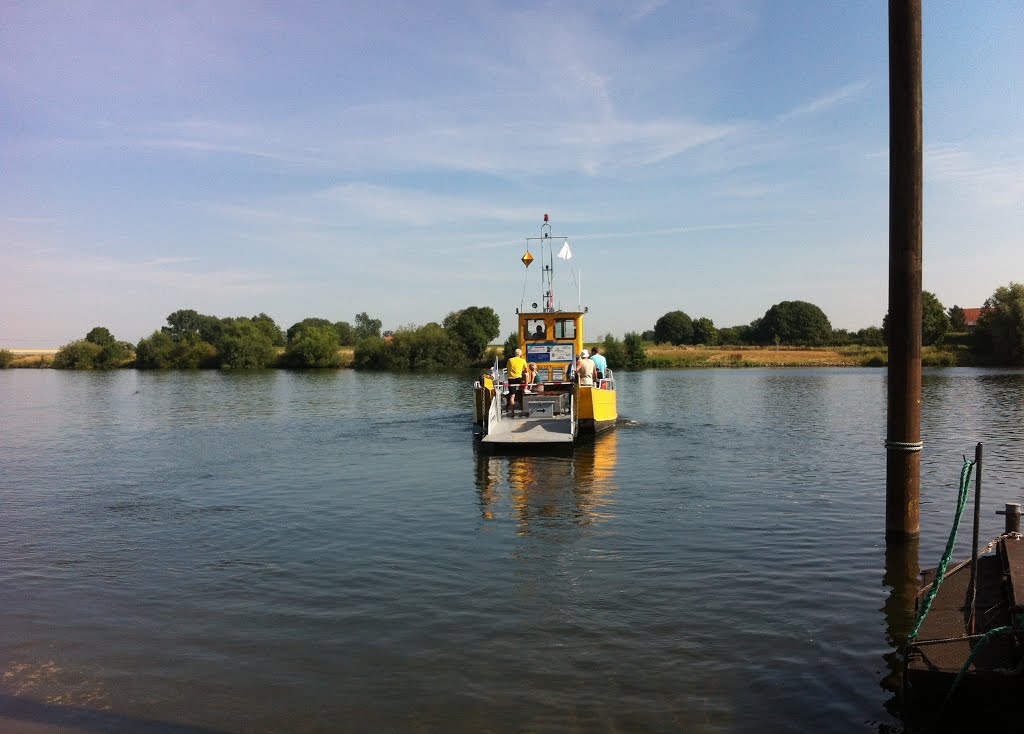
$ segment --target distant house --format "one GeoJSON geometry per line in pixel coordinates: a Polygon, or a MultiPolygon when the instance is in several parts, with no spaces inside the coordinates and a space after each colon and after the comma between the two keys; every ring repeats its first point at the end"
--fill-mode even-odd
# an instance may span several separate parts
{"type": "Polygon", "coordinates": [[[968,331],[972,331],[976,328],[978,320],[982,314],[992,311],[994,309],[982,308],[963,308],[965,323],[965,325],[968,331]]]}

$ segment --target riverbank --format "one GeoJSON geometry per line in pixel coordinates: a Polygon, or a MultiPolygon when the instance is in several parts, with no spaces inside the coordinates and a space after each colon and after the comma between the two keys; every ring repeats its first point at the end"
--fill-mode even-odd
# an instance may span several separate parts
{"type": "MultiPolygon", "coordinates": [[[[883,367],[887,365],[888,356],[886,347],[845,346],[839,347],[813,347],[699,346],[646,345],[646,369],[670,368],[820,367],[883,367]]],[[[923,365],[932,367],[968,366],[972,364],[967,349],[960,345],[943,347],[923,347],[922,359],[923,365]]],[[[50,368],[58,349],[10,349],[13,357],[8,366],[12,368],[50,368]]],[[[342,367],[351,367],[354,359],[354,347],[344,347],[339,350],[342,367]]],[[[492,347],[490,359],[502,355],[501,347],[492,347]]]]}
{"type": "MultiPolygon", "coordinates": [[[[859,345],[835,347],[807,347],[773,346],[767,347],[745,346],[684,346],[659,345],[646,347],[646,367],[653,368],[825,367],[882,367],[888,364],[888,353],[886,347],[870,347],[859,345]]],[[[926,366],[962,366],[968,363],[968,353],[964,347],[924,347],[922,351],[922,363],[926,366]]]]}

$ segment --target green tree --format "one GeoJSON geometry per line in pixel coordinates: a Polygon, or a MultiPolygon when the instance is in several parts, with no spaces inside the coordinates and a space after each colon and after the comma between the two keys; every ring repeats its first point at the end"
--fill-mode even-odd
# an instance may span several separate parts
{"type": "Polygon", "coordinates": [[[201,314],[192,309],[186,309],[173,312],[167,318],[168,326],[162,328],[176,340],[204,341],[215,345],[223,330],[224,322],[214,316],[201,314]]]}
{"type": "Polygon", "coordinates": [[[102,347],[112,344],[116,341],[111,332],[106,327],[98,326],[90,330],[85,337],[86,341],[96,344],[102,347]]]}
{"type": "Polygon", "coordinates": [[[340,363],[340,356],[338,352],[340,341],[332,325],[326,326],[311,326],[301,330],[288,342],[285,352],[285,362],[291,366],[305,368],[316,368],[337,367],[340,363]]]}
{"type": "Polygon", "coordinates": [[[421,327],[408,326],[397,329],[390,343],[379,337],[370,337],[360,340],[355,350],[354,365],[360,369],[397,370],[411,370],[422,371],[467,366],[467,356],[461,343],[452,333],[434,322],[421,327]]]}
{"type": "Polygon", "coordinates": [[[646,354],[644,346],[644,340],[640,335],[635,332],[630,332],[625,334],[624,339],[624,347],[625,357],[624,366],[628,369],[638,369],[643,367],[646,363],[646,354]]]}
{"type": "Polygon", "coordinates": [[[671,343],[675,345],[690,344],[693,340],[693,321],[685,312],[677,310],[666,313],[658,319],[654,326],[655,340],[659,343],[671,343]]]}
{"type": "Polygon", "coordinates": [[[104,368],[121,366],[131,359],[132,345],[126,342],[118,341],[106,327],[98,326],[89,331],[84,340],[102,347],[102,351],[94,366],[104,368]]]}
{"type": "Polygon", "coordinates": [[[966,315],[963,308],[959,307],[958,305],[954,305],[948,310],[948,314],[950,321],[950,329],[954,332],[962,332],[966,331],[966,315]]]}
{"type": "Polygon", "coordinates": [[[268,336],[275,347],[281,347],[286,345],[286,338],[284,333],[276,323],[273,318],[263,312],[255,316],[250,321],[268,336]]]}
{"type": "Polygon", "coordinates": [[[516,349],[520,348],[520,345],[518,332],[512,331],[503,344],[503,359],[506,361],[514,355],[516,349]]]}
{"type": "Polygon", "coordinates": [[[5,349],[0,349],[0,369],[7,368],[13,363],[14,358],[14,354],[12,351],[5,349]]]}
{"type": "Polygon", "coordinates": [[[129,342],[115,340],[115,341],[103,347],[103,351],[101,355],[101,362],[103,367],[116,367],[123,366],[131,361],[132,355],[133,347],[129,342]]]}
{"type": "Polygon", "coordinates": [[[359,341],[354,351],[353,360],[353,365],[356,369],[375,370],[385,370],[391,368],[391,344],[380,337],[368,337],[359,341]]]}
{"type": "Polygon", "coordinates": [[[303,329],[311,327],[321,327],[334,328],[334,325],[327,319],[315,317],[310,317],[294,324],[288,328],[286,335],[286,342],[292,341],[298,334],[303,329]]]}
{"type": "Polygon", "coordinates": [[[611,334],[606,334],[599,345],[602,353],[608,363],[608,367],[614,371],[617,368],[625,368],[626,364],[626,358],[625,349],[623,343],[611,334]]]}
{"type": "Polygon", "coordinates": [[[693,323],[693,343],[712,346],[719,343],[719,334],[711,319],[706,317],[697,318],[693,323]]]}
{"type": "Polygon", "coordinates": [[[95,369],[99,364],[103,349],[99,344],[83,339],[72,342],[61,347],[56,354],[53,361],[53,367],[60,369],[95,369]]]}
{"type": "Polygon", "coordinates": [[[182,339],[174,339],[168,330],[164,329],[154,332],[150,337],[141,339],[135,348],[136,355],[135,366],[140,369],[191,369],[216,366],[219,360],[217,350],[213,345],[194,336],[182,339]]]}
{"type": "Polygon", "coordinates": [[[357,340],[364,339],[370,337],[380,337],[381,333],[382,323],[379,319],[372,319],[365,311],[356,315],[354,328],[357,340]]]}
{"type": "MultiPolygon", "coordinates": [[[[940,301],[932,292],[922,291],[922,344],[926,346],[941,344],[950,329],[951,321],[940,301]]],[[[882,327],[886,344],[889,344],[890,328],[890,315],[886,312],[882,327]]]]}
{"type": "Polygon", "coordinates": [[[352,326],[348,322],[342,321],[338,321],[333,326],[338,336],[340,345],[345,346],[354,346],[357,340],[355,332],[352,326]]]}
{"type": "Polygon", "coordinates": [[[102,369],[122,366],[131,360],[132,345],[125,342],[118,341],[106,327],[93,327],[84,339],[73,342],[61,348],[55,357],[53,366],[64,369],[102,369]]]}
{"type": "MultiPolygon", "coordinates": [[[[168,330],[156,330],[151,336],[142,338],[135,347],[136,357],[136,367],[140,369],[167,369],[178,366],[174,364],[171,354],[176,344],[168,330]]],[[[198,363],[194,367],[199,367],[198,363]]]]}
{"type": "Polygon", "coordinates": [[[821,345],[827,343],[832,334],[832,327],[826,315],[818,306],[805,301],[784,301],[772,306],[760,320],[756,332],[756,341],[761,344],[781,343],[791,345],[821,345]]]}
{"type": "Polygon", "coordinates": [[[856,342],[863,345],[868,346],[880,347],[885,345],[885,338],[882,328],[872,326],[859,330],[856,335],[856,342]]]}
{"type": "Polygon", "coordinates": [[[760,324],[760,319],[756,319],[748,325],[738,325],[719,329],[719,343],[723,345],[747,345],[755,343],[757,331],[760,324]]]}
{"type": "Polygon", "coordinates": [[[390,343],[391,349],[390,365],[392,369],[423,371],[467,366],[468,356],[462,343],[453,333],[436,323],[430,323],[421,327],[404,327],[396,330],[390,343]]]}
{"type": "Polygon", "coordinates": [[[999,287],[985,302],[974,333],[973,348],[998,364],[1013,365],[1024,365],[1024,284],[1012,282],[1007,286],[999,287]]]}
{"type": "Polygon", "coordinates": [[[220,358],[221,367],[233,369],[259,369],[274,365],[277,359],[277,352],[271,339],[267,334],[249,319],[245,318],[227,320],[222,334],[216,345],[220,358]]]}
{"type": "Polygon", "coordinates": [[[737,345],[747,343],[742,337],[742,331],[748,327],[742,326],[732,326],[719,329],[719,343],[725,345],[737,345]]]}
{"type": "Polygon", "coordinates": [[[476,364],[481,363],[484,359],[487,347],[493,339],[497,338],[500,332],[500,319],[493,309],[489,307],[481,307],[472,306],[449,313],[444,320],[442,326],[454,336],[461,344],[470,361],[476,364]]]}
{"type": "Polygon", "coordinates": [[[653,329],[649,329],[642,332],[641,337],[644,342],[648,342],[652,343],[656,342],[656,335],[653,329]]]}
{"type": "Polygon", "coordinates": [[[829,343],[833,345],[840,346],[852,344],[855,338],[854,334],[845,329],[833,329],[829,343]]]}
{"type": "Polygon", "coordinates": [[[950,329],[951,322],[944,307],[935,294],[927,291],[922,291],[922,345],[941,345],[950,329]]]}

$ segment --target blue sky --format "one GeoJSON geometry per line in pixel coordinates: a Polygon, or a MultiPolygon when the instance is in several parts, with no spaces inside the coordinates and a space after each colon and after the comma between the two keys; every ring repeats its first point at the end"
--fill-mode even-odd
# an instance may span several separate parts
{"type": "MultiPolygon", "coordinates": [[[[227,317],[268,312],[283,328],[309,315],[344,321],[365,310],[391,328],[440,320],[451,310],[470,305],[493,306],[508,333],[526,287],[526,301],[538,300],[539,276],[518,261],[548,211],[556,232],[569,235],[589,317],[588,337],[650,328],[661,314],[678,308],[722,327],[750,322],[784,299],[818,304],[838,329],[879,325],[887,308],[888,161],[887,22],[885,2],[463,2],[15,2],[0,2],[0,347],[57,347],[102,324],[130,342],[149,334],[179,307],[227,317]]],[[[946,305],[978,306],[999,286],[1024,279],[1024,5],[1012,2],[939,3],[924,6],[925,188],[924,285],[946,305]]],[[[573,286],[557,293],[564,308],[577,303],[573,286]]]]}

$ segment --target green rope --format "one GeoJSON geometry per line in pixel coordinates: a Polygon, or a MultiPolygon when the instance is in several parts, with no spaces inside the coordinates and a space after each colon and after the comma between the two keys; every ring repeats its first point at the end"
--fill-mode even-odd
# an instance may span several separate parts
{"type": "Polygon", "coordinates": [[[906,644],[910,646],[917,637],[921,626],[929,610],[942,582],[956,543],[958,527],[968,498],[971,473],[975,462],[965,459],[961,472],[957,507],[950,535],[941,561],[937,569],[934,581],[921,606],[913,629],[907,638],[906,644]]]}
{"type": "Polygon", "coordinates": [[[951,686],[936,713],[936,722],[941,717],[956,690],[974,661],[980,653],[987,645],[990,639],[998,635],[1015,632],[1019,633],[1024,622],[1024,615],[1019,615],[1015,618],[1011,616],[1011,625],[1000,626],[992,629],[979,638],[971,653],[960,669],[951,686]]]}
{"type": "Polygon", "coordinates": [[[971,653],[959,671],[947,695],[947,699],[951,696],[961,682],[967,671],[976,658],[988,643],[992,637],[1010,632],[1020,631],[1020,625],[1021,621],[1019,618],[1012,620],[1013,624],[994,628],[983,635],[977,642],[973,648],[971,653]]]}

